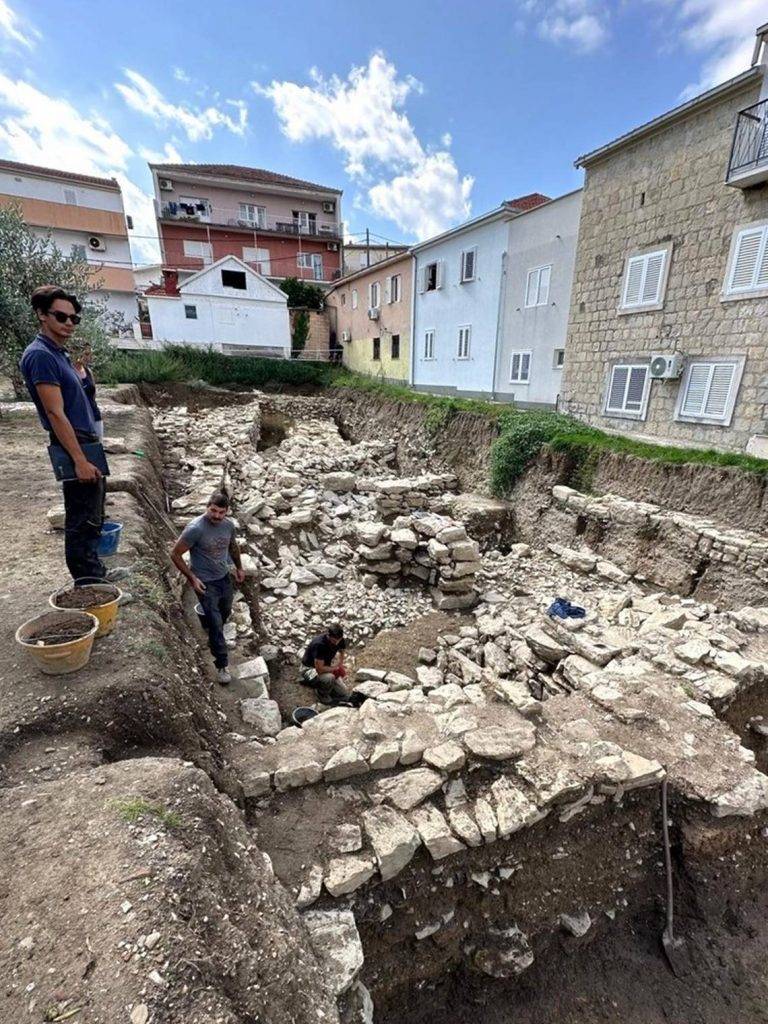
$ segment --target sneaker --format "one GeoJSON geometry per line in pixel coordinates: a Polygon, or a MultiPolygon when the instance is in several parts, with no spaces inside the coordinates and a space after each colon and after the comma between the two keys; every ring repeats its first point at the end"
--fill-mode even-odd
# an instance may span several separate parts
{"type": "Polygon", "coordinates": [[[116,567],[108,570],[104,578],[108,582],[116,582],[125,579],[131,575],[131,569],[126,567],[116,567]]]}
{"type": "Polygon", "coordinates": [[[218,668],[218,680],[221,685],[227,685],[232,682],[232,677],[230,673],[226,667],[218,668]]]}

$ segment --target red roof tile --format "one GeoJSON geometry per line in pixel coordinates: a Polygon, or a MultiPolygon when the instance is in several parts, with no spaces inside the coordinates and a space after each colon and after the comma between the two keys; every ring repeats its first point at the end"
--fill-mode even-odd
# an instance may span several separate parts
{"type": "Polygon", "coordinates": [[[106,187],[119,191],[120,187],[116,179],[87,175],[18,162],[0,159],[0,169],[15,172],[23,172],[58,178],[64,180],[69,180],[106,187]]]}
{"type": "Polygon", "coordinates": [[[255,182],[263,184],[275,184],[342,194],[342,190],[333,188],[262,169],[226,164],[180,164],[149,164],[150,167],[172,177],[174,172],[180,172],[191,173],[205,177],[222,177],[255,182]]]}
{"type": "Polygon", "coordinates": [[[550,197],[539,193],[531,193],[511,200],[507,200],[505,205],[510,206],[521,211],[526,211],[534,208],[537,206],[550,201],[550,197]]]}

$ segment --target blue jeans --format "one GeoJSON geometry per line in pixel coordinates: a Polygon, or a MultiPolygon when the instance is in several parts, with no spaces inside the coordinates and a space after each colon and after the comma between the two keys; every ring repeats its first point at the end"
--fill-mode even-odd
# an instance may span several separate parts
{"type": "Polygon", "coordinates": [[[199,600],[204,613],[205,625],[208,633],[209,647],[214,659],[216,669],[225,668],[228,663],[228,651],[223,632],[223,628],[229,617],[233,605],[234,591],[231,576],[227,575],[215,581],[204,581],[206,588],[199,600]]]}

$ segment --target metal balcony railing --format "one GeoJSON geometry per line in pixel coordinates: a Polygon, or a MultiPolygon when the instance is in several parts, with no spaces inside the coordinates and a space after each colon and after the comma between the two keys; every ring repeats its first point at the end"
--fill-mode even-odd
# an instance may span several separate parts
{"type": "Polygon", "coordinates": [[[238,210],[218,208],[209,203],[182,204],[178,202],[170,201],[158,205],[158,214],[161,219],[206,224],[211,226],[234,227],[260,232],[288,234],[305,237],[322,238],[335,241],[341,239],[341,225],[336,222],[321,221],[315,218],[305,220],[289,219],[275,219],[264,217],[252,219],[244,218],[238,210]]]}
{"type": "Polygon", "coordinates": [[[728,169],[728,181],[764,167],[768,170],[768,100],[764,100],[739,112],[734,133],[728,169]]]}

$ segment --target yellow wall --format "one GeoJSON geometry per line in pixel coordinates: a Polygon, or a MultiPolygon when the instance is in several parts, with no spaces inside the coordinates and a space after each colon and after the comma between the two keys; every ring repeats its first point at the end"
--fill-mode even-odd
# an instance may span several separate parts
{"type": "Polygon", "coordinates": [[[334,310],[337,337],[342,346],[342,357],[344,365],[357,372],[396,381],[408,382],[410,369],[411,278],[412,270],[410,253],[375,265],[366,271],[339,282],[328,294],[326,304],[334,310]],[[368,315],[370,285],[374,281],[380,285],[380,315],[378,320],[371,320],[368,315]],[[399,302],[387,302],[387,278],[399,274],[401,285],[399,302]],[[397,360],[391,360],[391,337],[395,334],[400,335],[400,354],[397,360]],[[380,337],[380,361],[373,360],[373,337],[380,337]],[[357,291],[357,309],[352,308],[352,292],[357,291]],[[342,343],[343,332],[348,332],[352,340],[342,343]]]}

